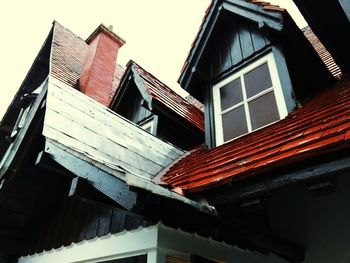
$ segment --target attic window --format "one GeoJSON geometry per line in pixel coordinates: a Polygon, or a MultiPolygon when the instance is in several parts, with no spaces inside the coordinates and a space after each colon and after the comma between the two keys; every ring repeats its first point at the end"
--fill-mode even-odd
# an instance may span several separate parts
{"type": "Polygon", "coordinates": [[[150,133],[153,133],[154,129],[154,124],[153,119],[149,121],[148,121],[145,123],[141,125],[141,128],[145,130],[150,133]]]}
{"type": "Polygon", "coordinates": [[[215,118],[216,146],[221,144],[270,124],[286,116],[287,111],[274,59],[271,53],[255,61],[217,84],[213,88],[213,97],[215,118]]]}
{"type": "Polygon", "coordinates": [[[154,115],[152,117],[147,119],[139,124],[141,128],[150,133],[154,135],[158,134],[157,133],[158,116],[154,115]]]}

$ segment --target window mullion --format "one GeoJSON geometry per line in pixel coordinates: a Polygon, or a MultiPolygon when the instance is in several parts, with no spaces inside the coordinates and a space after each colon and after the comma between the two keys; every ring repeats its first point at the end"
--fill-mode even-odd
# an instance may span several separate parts
{"type": "Polygon", "coordinates": [[[246,90],[244,80],[244,75],[243,75],[239,78],[241,79],[241,83],[243,98],[244,105],[246,116],[246,120],[249,133],[250,132],[252,131],[252,126],[251,122],[249,109],[248,105],[247,98],[246,90]]]}

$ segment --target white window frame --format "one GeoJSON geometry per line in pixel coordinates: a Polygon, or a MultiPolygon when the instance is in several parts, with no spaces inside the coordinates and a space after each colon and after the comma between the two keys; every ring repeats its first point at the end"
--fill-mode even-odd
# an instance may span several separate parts
{"type": "Polygon", "coordinates": [[[152,119],[146,122],[139,126],[146,131],[147,131],[148,128],[150,128],[150,131],[148,131],[152,134],[154,134],[154,120],[152,117],[152,119]]]}
{"type": "MultiPolygon", "coordinates": [[[[236,72],[220,82],[214,85],[212,90],[213,92],[213,99],[215,128],[215,132],[216,146],[223,144],[236,139],[246,134],[244,134],[227,141],[224,141],[224,137],[222,123],[222,114],[223,114],[237,107],[244,105],[246,116],[246,121],[248,129],[248,133],[252,132],[252,128],[248,103],[249,102],[269,92],[274,91],[278,111],[280,119],[284,118],[288,113],[282,89],[281,84],[276,65],[274,57],[272,51],[266,55],[253,62],[247,66],[236,72]],[[261,92],[255,95],[248,99],[247,97],[245,85],[243,78],[244,75],[249,72],[258,67],[267,62],[271,77],[272,87],[261,92]],[[238,78],[240,78],[242,90],[243,97],[243,101],[221,112],[220,89],[229,83],[238,78]]],[[[257,130],[267,126],[273,123],[273,122],[259,128],[255,130],[257,130]]]]}

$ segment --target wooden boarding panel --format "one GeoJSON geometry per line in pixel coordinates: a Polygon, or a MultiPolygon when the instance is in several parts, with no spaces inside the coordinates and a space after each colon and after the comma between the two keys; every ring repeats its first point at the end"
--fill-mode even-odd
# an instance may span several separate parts
{"type": "Polygon", "coordinates": [[[185,152],[157,138],[83,94],[78,91],[55,79],[51,78],[48,91],[46,110],[43,133],[46,137],[80,154],[84,154],[92,163],[97,162],[110,168],[114,167],[145,178],[150,179],[161,171],[185,152]]]}

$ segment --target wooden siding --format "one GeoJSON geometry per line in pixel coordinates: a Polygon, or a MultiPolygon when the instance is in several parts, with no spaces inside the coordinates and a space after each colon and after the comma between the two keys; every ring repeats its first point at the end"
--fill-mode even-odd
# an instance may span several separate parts
{"type": "Polygon", "coordinates": [[[141,226],[146,227],[155,224],[153,221],[147,220],[143,217],[118,208],[108,207],[97,203],[87,202],[79,199],[71,198],[66,198],[56,210],[48,215],[45,220],[40,219],[28,229],[28,238],[25,242],[22,255],[30,255],[35,253],[39,253],[45,250],[47,251],[80,242],[84,240],[89,240],[109,234],[113,234],[127,230],[127,231],[135,229],[141,226]]]}
{"type": "Polygon", "coordinates": [[[241,20],[226,19],[211,38],[207,49],[209,57],[204,58],[201,68],[205,75],[209,73],[210,79],[213,79],[221,74],[230,70],[239,65],[246,60],[252,57],[267,47],[270,43],[266,36],[258,28],[255,24],[250,24],[241,20]]]}
{"type": "Polygon", "coordinates": [[[80,155],[82,154],[92,163],[100,164],[98,166],[108,172],[111,168],[124,171],[149,179],[162,170],[184,153],[184,152],[175,147],[160,140],[118,115],[76,90],[51,77],[49,85],[43,133],[46,137],[70,149],[80,155]]]}

